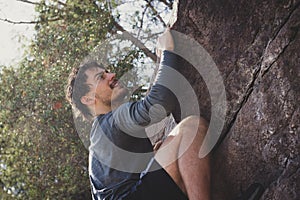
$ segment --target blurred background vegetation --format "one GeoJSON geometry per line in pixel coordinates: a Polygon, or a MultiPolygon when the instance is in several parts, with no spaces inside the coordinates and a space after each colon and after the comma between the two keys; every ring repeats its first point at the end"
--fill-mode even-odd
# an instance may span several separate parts
{"type": "Polygon", "coordinates": [[[65,87],[70,70],[75,67],[91,56],[96,60],[100,49],[102,49],[99,61],[116,70],[120,76],[129,70],[139,78],[131,79],[132,84],[149,84],[151,77],[146,75],[155,67],[156,58],[154,48],[157,35],[161,33],[166,25],[163,18],[170,13],[172,6],[172,0],[105,1],[99,0],[42,0],[38,2],[18,0],[22,3],[35,4],[37,16],[34,22],[36,34],[26,52],[23,60],[16,66],[1,66],[0,77],[0,199],[90,199],[90,189],[87,164],[88,152],[81,139],[79,132],[75,128],[72,110],[65,100],[65,87]],[[111,39],[122,33],[129,36],[121,42],[111,39]],[[144,83],[133,83],[143,79],[144,83]]]}

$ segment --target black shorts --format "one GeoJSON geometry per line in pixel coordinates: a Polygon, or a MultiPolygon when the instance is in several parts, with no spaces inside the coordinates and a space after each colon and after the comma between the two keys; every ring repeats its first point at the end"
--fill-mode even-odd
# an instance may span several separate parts
{"type": "Polygon", "coordinates": [[[140,182],[125,199],[128,200],[188,200],[187,196],[182,191],[173,180],[165,170],[154,160],[148,172],[142,177],[140,182]],[[159,169],[157,170],[150,170],[152,169],[159,169]]]}

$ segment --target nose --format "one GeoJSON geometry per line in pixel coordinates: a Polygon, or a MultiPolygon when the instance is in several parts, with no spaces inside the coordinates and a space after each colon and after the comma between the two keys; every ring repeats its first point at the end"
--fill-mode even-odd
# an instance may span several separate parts
{"type": "Polygon", "coordinates": [[[108,73],[107,76],[109,80],[113,80],[115,78],[116,74],[114,73],[108,73]]]}

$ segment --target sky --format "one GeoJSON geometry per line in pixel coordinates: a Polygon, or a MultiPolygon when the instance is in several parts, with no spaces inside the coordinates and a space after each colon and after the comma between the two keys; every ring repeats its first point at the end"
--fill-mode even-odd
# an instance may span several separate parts
{"type": "MultiPolygon", "coordinates": [[[[34,34],[34,25],[24,24],[20,25],[16,25],[10,24],[6,22],[0,21],[0,66],[3,65],[10,66],[18,63],[21,59],[23,55],[24,51],[23,45],[28,45],[30,40],[34,34]]],[[[0,0],[0,18],[4,19],[8,19],[14,21],[33,21],[35,16],[34,5],[33,5],[15,0],[0,0]]]]}
{"type": "MultiPolygon", "coordinates": [[[[21,60],[24,55],[24,46],[28,46],[35,33],[33,24],[11,24],[6,22],[0,21],[0,65],[13,66],[17,64],[21,60]]],[[[26,3],[16,0],[0,0],[0,18],[4,19],[8,19],[14,21],[35,21],[35,16],[34,5],[26,3]]],[[[129,15],[134,13],[135,9],[128,4],[125,4],[119,7],[120,11],[129,15]]],[[[39,2],[39,0],[30,0],[33,2],[39,2]]],[[[168,19],[168,16],[163,16],[163,18],[168,19]]],[[[128,29],[125,24],[123,26],[128,29]]]]}

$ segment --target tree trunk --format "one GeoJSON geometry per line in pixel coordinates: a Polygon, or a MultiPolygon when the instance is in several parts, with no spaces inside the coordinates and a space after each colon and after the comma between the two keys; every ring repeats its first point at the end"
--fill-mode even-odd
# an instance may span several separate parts
{"type": "MultiPolygon", "coordinates": [[[[266,189],[261,199],[300,199],[300,146],[299,142],[300,124],[300,57],[299,53],[300,45],[300,0],[271,1],[247,0],[240,1],[232,0],[211,0],[207,1],[193,0],[178,0],[178,12],[173,16],[177,17],[177,21],[172,25],[172,29],[184,34],[194,39],[203,46],[213,59],[221,74],[226,90],[227,108],[225,124],[218,144],[213,151],[212,176],[212,193],[213,199],[236,199],[251,184],[255,182],[261,183],[266,189]]],[[[188,67],[185,72],[186,78],[191,82],[200,102],[201,113],[209,119],[211,115],[209,111],[211,102],[210,96],[200,75],[188,67]]],[[[175,38],[178,51],[189,51],[193,54],[193,49],[186,47],[175,38]]]]}

